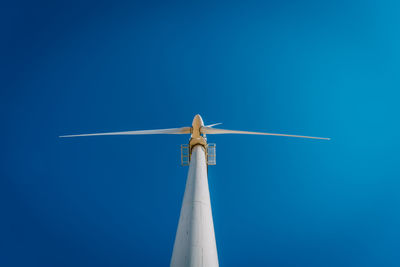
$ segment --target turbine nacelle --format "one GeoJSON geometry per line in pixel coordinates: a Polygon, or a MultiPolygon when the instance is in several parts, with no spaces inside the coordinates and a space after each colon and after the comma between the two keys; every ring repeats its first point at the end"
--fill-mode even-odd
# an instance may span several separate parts
{"type": "Polygon", "coordinates": [[[201,132],[201,128],[204,127],[204,123],[202,118],[198,113],[194,118],[192,122],[191,137],[193,138],[197,138],[201,137],[202,133],[201,132]]]}
{"type": "Polygon", "coordinates": [[[193,148],[193,147],[197,145],[202,145],[205,149],[207,146],[207,140],[205,136],[206,135],[202,133],[202,128],[204,127],[204,123],[202,118],[198,113],[194,118],[192,122],[191,135],[191,137],[189,143],[189,152],[190,154],[193,148]]]}

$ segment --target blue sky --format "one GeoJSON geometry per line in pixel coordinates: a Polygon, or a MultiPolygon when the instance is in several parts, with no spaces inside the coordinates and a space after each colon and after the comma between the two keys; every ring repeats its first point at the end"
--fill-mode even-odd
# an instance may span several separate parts
{"type": "Polygon", "coordinates": [[[192,3],[180,2],[80,1],[64,3],[21,1],[5,3],[1,11],[0,76],[1,151],[0,158],[0,266],[167,266],[170,260],[188,168],[179,166],[180,144],[188,142],[188,136],[131,136],[60,139],[56,136],[64,134],[165,128],[189,126],[195,114],[201,114],[206,124],[223,122],[223,128],[331,137],[330,142],[274,137],[226,135],[209,136],[209,142],[217,143],[217,165],[209,168],[209,181],[220,266],[400,266],[399,159],[399,104],[400,30],[399,5],[397,1],[367,1],[259,1],[192,3]]]}

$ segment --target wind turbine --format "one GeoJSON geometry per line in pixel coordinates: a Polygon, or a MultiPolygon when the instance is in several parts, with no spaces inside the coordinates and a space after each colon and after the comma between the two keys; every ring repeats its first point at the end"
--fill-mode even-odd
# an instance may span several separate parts
{"type": "Polygon", "coordinates": [[[218,266],[218,258],[214,230],[207,174],[207,165],[215,165],[215,144],[207,144],[206,134],[240,134],[265,135],[330,140],[329,138],[270,133],[229,130],[213,128],[215,126],[221,124],[204,125],[201,115],[196,115],[193,120],[191,127],[186,127],[166,129],[131,131],[70,135],[59,136],[63,137],[99,136],[110,135],[133,135],[156,134],[191,134],[189,145],[181,145],[181,157],[182,165],[189,165],[189,169],[183,201],[170,264],[171,267],[198,266],[211,267],[218,266]]]}

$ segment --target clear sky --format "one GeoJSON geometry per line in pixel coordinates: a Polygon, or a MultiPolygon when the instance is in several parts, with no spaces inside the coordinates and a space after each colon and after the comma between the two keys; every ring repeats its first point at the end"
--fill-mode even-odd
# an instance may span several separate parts
{"type": "Polygon", "coordinates": [[[196,2],[70,1],[15,1],[3,4],[0,13],[0,116],[1,120],[0,185],[0,266],[167,266],[170,260],[188,168],[180,166],[180,144],[188,143],[188,136],[111,136],[74,139],[58,139],[63,134],[166,128],[189,126],[195,114],[201,114],[206,124],[223,122],[223,128],[331,137],[330,141],[261,136],[217,135],[209,136],[208,141],[217,143],[217,165],[209,167],[209,181],[220,266],[400,266],[400,173],[399,168],[400,30],[399,1],[259,1],[196,2]]]}

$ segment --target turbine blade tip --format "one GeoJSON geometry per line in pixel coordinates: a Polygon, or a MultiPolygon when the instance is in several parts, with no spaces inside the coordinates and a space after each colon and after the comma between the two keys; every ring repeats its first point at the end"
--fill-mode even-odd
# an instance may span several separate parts
{"type": "Polygon", "coordinates": [[[59,138],[66,138],[73,137],[76,135],[61,135],[63,136],[59,136],[59,138]]]}

